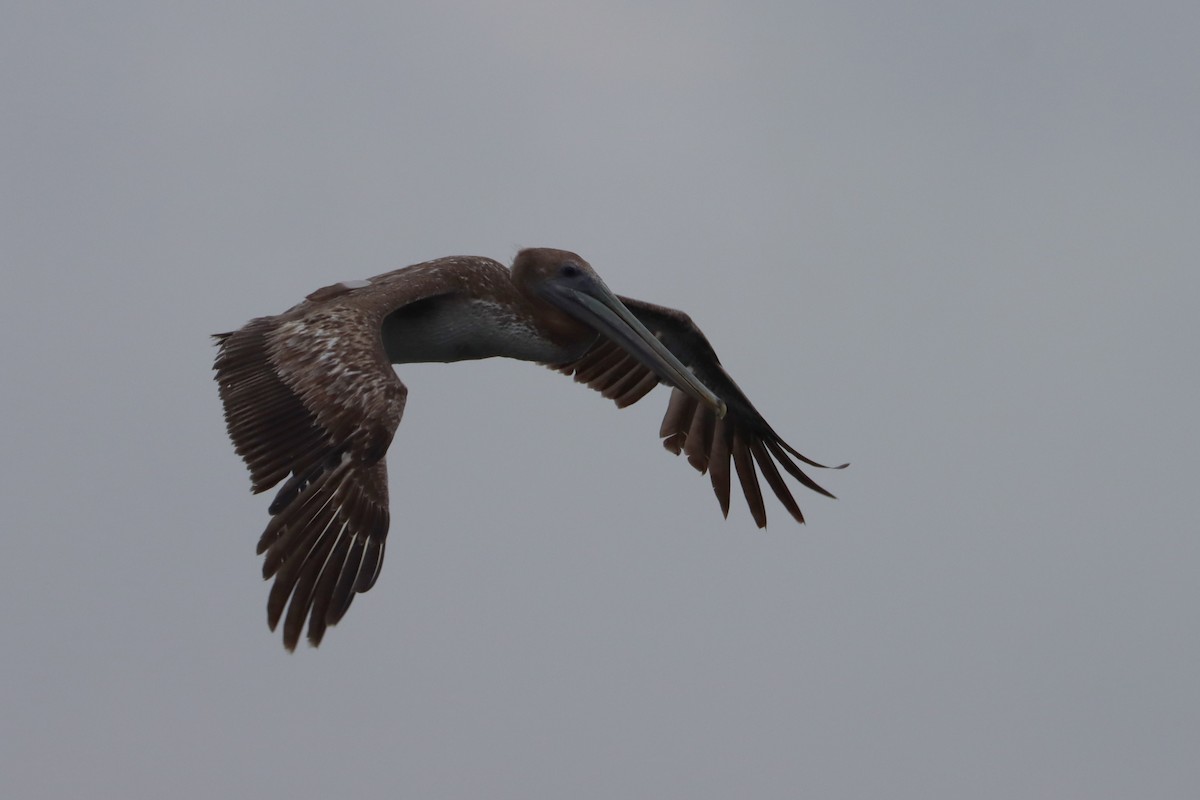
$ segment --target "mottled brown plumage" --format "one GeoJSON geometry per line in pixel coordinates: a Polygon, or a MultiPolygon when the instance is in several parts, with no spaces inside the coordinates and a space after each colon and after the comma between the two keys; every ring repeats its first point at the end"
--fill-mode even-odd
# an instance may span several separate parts
{"type": "Polygon", "coordinates": [[[219,350],[214,366],[230,438],[249,469],[253,492],[263,492],[282,483],[269,509],[272,516],[258,543],[265,578],[275,578],[268,600],[268,621],[273,630],[282,620],[284,644],[293,650],[307,621],[309,642],[319,644],[327,627],[342,619],[356,594],[367,591],[379,576],[389,522],[385,455],[404,410],[407,391],[392,369],[392,363],[465,360],[501,356],[539,362],[573,376],[623,407],[638,401],[661,382],[673,388],[660,433],[664,446],[710,477],[723,513],[728,516],[732,461],[756,524],[764,528],[767,516],[754,464],[787,510],[799,522],[805,521],[777,466],[810,489],[828,495],[792,459],[820,468],[781,440],[724,371],[706,338],[684,313],[627,298],[617,299],[581,257],[562,250],[532,249],[519,252],[511,270],[488,258],[449,257],[404,268],[368,280],[327,285],[281,315],[254,319],[236,332],[217,335],[219,350]]]}

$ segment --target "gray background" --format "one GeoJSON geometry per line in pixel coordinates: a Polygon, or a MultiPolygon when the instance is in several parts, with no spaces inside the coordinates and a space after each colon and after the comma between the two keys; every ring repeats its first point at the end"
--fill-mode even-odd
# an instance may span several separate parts
{"type": "Polygon", "coordinates": [[[1200,14],[1195,3],[1005,2],[700,3],[176,4],[7,4],[0,14],[3,486],[0,788],[6,797],[758,797],[1185,798],[1200,786],[1200,544],[1196,534],[1200,173],[1200,14]],[[774,503],[768,533],[756,532],[740,497],[725,522],[705,480],[656,444],[663,391],[625,411],[546,369],[504,361],[400,368],[411,398],[390,456],[393,532],[381,582],[316,649],[288,655],[267,628],[254,543],[268,516],[224,434],[207,335],[285,308],[316,287],[455,252],[508,258],[535,244],[577,249],[618,292],[689,310],[761,410],[806,455],[853,466],[822,478],[841,500],[799,494],[810,525],[797,528],[774,503]]]}

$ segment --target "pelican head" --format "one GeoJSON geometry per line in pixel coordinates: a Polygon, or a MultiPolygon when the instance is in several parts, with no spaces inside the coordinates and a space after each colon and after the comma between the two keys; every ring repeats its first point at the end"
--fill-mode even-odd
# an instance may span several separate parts
{"type": "Polygon", "coordinates": [[[573,252],[547,248],[521,250],[513,261],[512,278],[516,287],[532,301],[548,305],[552,311],[547,320],[561,329],[580,325],[608,337],[664,380],[711,408],[718,417],[725,416],[726,404],[707,387],[626,308],[586,261],[573,252]],[[553,311],[567,318],[555,321],[553,311]]]}

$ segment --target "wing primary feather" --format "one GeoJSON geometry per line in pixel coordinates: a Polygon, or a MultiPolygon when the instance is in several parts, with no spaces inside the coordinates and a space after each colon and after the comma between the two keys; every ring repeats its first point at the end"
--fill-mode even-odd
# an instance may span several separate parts
{"type": "Polygon", "coordinates": [[[303,515],[315,513],[314,502],[326,503],[332,496],[328,493],[321,494],[322,474],[313,475],[312,480],[301,486],[299,493],[284,506],[277,509],[261,535],[258,545],[258,551],[260,555],[284,534],[285,529],[290,526],[303,515]]]}
{"type": "Polygon", "coordinates": [[[311,537],[315,534],[319,536],[337,521],[337,508],[333,502],[317,502],[314,513],[307,517],[303,524],[299,523],[289,528],[264,555],[262,570],[264,579],[269,579],[280,573],[291,562],[304,559],[317,543],[311,537]]]}
{"type": "Polygon", "coordinates": [[[750,445],[751,452],[758,464],[761,472],[769,485],[779,500],[798,523],[804,524],[805,520],[799,507],[762,442],[756,438],[752,438],[750,445]]]}
{"type": "Polygon", "coordinates": [[[817,462],[801,454],[781,439],[776,436],[776,439],[779,445],[793,456],[805,463],[816,468],[840,470],[849,466],[849,462],[844,463],[836,466],[828,466],[817,462]]]}
{"type": "Polygon", "coordinates": [[[811,490],[836,500],[834,495],[815,482],[792,461],[777,441],[767,440],[766,445],[789,474],[811,490]]]}
{"type": "Polygon", "coordinates": [[[278,515],[307,487],[313,482],[322,471],[329,468],[328,464],[315,465],[312,469],[296,472],[287,480],[277,493],[268,509],[269,514],[278,515]]]}
{"type": "Polygon", "coordinates": [[[336,532],[327,532],[316,544],[305,560],[299,572],[299,578],[293,590],[284,622],[283,636],[284,646],[292,652],[298,643],[314,599],[313,591],[318,578],[336,543],[345,533],[345,521],[335,518],[336,532]]]}
{"type": "Polygon", "coordinates": [[[279,622],[306,564],[320,546],[323,540],[328,539],[327,532],[330,526],[338,523],[336,515],[332,515],[323,527],[313,527],[303,532],[303,538],[293,552],[291,557],[285,560],[274,577],[274,582],[269,593],[267,606],[269,627],[274,631],[279,622]]]}
{"type": "Polygon", "coordinates": [[[350,550],[352,541],[356,538],[353,533],[343,529],[322,568],[313,590],[313,597],[307,635],[308,640],[313,647],[319,645],[329,623],[328,614],[333,598],[333,593],[350,550]]]}
{"type": "Polygon", "coordinates": [[[366,544],[365,538],[361,536],[356,536],[347,555],[331,594],[331,599],[327,615],[328,624],[333,625],[340,621],[348,609],[355,593],[354,587],[362,568],[366,544]]]}
{"type": "Polygon", "coordinates": [[[712,433],[716,417],[705,407],[697,404],[684,444],[684,448],[689,464],[703,475],[708,469],[709,454],[712,444],[712,433]]]}
{"type": "Polygon", "coordinates": [[[764,503],[754,466],[745,437],[735,424],[731,449],[736,470],[745,496],[756,524],[760,528],[766,528],[766,516],[764,503]]]}
{"type": "Polygon", "coordinates": [[[386,544],[384,540],[370,539],[367,544],[362,567],[361,566],[355,586],[356,593],[364,593],[373,587],[380,573],[386,544]]]}
{"type": "Polygon", "coordinates": [[[730,464],[730,455],[731,427],[725,418],[720,418],[715,421],[713,436],[713,443],[709,460],[709,469],[710,479],[724,517],[728,517],[730,505],[730,489],[731,485],[730,464]]]}

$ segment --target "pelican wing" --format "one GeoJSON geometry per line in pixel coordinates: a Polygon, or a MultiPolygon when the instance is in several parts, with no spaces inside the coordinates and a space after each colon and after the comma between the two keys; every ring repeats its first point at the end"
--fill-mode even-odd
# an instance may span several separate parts
{"type": "MultiPolygon", "coordinates": [[[[813,467],[827,468],[792,449],[769,425],[721,365],[709,341],[686,313],[625,297],[618,298],[684,365],[728,405],[725,418],[718,418],[713,411],[674,386],[660,430],[665,448],[677,455],[686,454],[689,463],[702,474],[708,473],[723,513],[727,517],[730,503],[731,462],[757,526],[766,527],[766,513],[758,472],[794,519],[803,524],[804,518],[779,468],[813,491],[834,497],[802,471],[796,460],[813,467]]],[[[596,390],[622,408],[640,400],[660,382],[657,375],[610,340],[602,337],[578,360],[553,367],[596,390]]]]}
{"type": "Polygon", "coordinates": [[[319,644],[327,627],[341,620],[356,594],[372,588],[382,566],[389,521],[385,455],[403,413],[407,392],[390,365],[380,332],[386,314],[422,300],[463,289],[451,258],[402,269],[365,281],[335,284],[313,292],[308,299],[281,315],[255,319],[236,332],[216,335],[219,349],[214,366],[230,438],[249,469],[254,493],[263,492],[283,482],[269,510],[272,517],[258,543],[265,578],[274,578],[268,601],[268,622],[273,630],[282,619],[284,645],[294,650],[307,620],[309,642],[319,644]]]}

